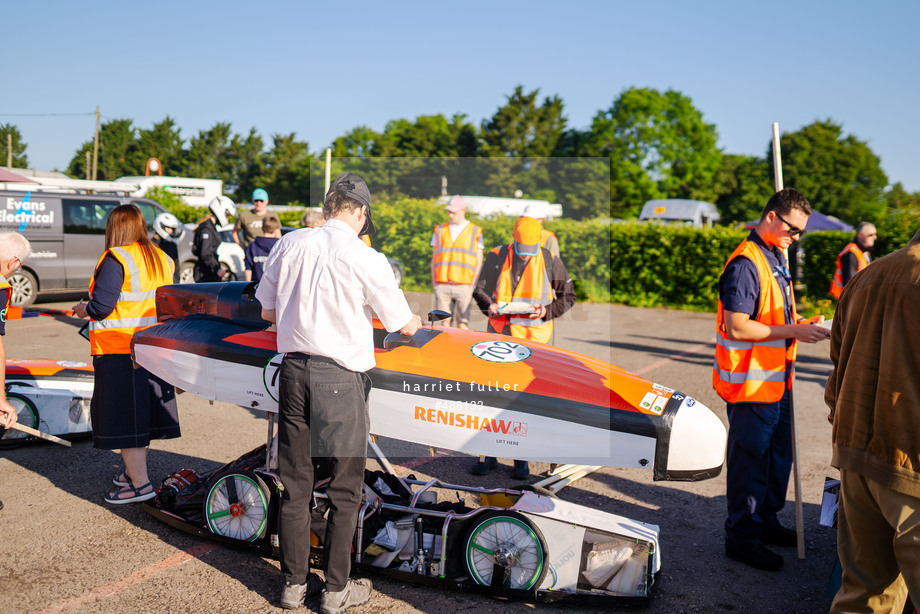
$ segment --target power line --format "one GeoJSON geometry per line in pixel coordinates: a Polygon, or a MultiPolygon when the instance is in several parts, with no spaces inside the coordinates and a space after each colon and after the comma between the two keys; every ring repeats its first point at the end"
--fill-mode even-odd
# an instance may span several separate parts
{"type": "Polygon", "coordinates": [[[30,117],[53,116],[90,116],[95,115],[95,112],[91,112],[87,113],[0,113],[0,117],[30,117]]]}

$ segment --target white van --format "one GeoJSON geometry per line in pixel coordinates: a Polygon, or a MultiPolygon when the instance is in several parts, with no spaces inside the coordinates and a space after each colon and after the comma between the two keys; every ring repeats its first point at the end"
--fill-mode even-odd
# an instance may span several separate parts
{"type": "Polygon", "coordinates": [[[113,183],[129,186],[137,186],[134,191],[129,192],[130,196],[143,197],[150,188],[159,187],[182,198],[186,204],[201,207],[207,207],[212,199],[222,194],[222,181],[218,179],[205,179],[184,177],[162,176],[129,176],[116,179],[113,183]]]}
{"type": "Polygon", "coordinates": [[[714,204],[703,201],[684,199],[660,199],[646,202],[639,216],[639,221],[651,221],[656,220],[664,222],[678,222],[696,228],[711,228],[714,222],[720,221],[720,213],[714,204]]]}

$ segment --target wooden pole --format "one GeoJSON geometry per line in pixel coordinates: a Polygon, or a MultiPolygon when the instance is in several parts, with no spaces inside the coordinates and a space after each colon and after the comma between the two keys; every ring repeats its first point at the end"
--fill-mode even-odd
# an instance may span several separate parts
{"type": "MultiPolygon", "coordinates": [[[[791,437],[793,449],[793,472],[795,503],[795,512],[798,558],[805,559],[805,551],[802,490],[801,483],[801,460],[797,435],[797,423],[795,407],[795,367],[793,363],[790,375],[792,386],[789,399],[790,409],[791,437]]],[[[776,192],[783,189],[783,181],[781,161],[780,142],[778,123],[772,123],[773,143],[774,176],[776,192]]],[[[786,255],[788,266],[788,253],[786,255]]],[[[794,283],[790,279],[790,284],[794,283]]]]}
{"type": "Polygon", "coordinates": [[[9,427],[31,435],[68,447],[72,447],[72,443],[68,441],[55,436],[18,423],[14,423],[9,427]]]}
{"type": "Polygon", "coordinates": [[[94,144],[93,151],[92,180],[97,180],[98,158],[99,132],[99,122],[100,116],[99,107],[98,104],[96,108],[95,119],[94,144]]]}
{"type": "Polygon", "coordinates": [[[8,170],[12,170],[12,136],[11,132],[7,132],[7,166],[8,170]]]}
{"type": "Polygon", "coordinates": [[[86,152],[86,180],[91,180],[91,153],[88,149],[86,152]]]}

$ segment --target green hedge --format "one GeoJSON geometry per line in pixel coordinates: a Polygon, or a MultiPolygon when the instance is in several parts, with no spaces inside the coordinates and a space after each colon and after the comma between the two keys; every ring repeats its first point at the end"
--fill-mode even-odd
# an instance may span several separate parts
{"type": "Polygon", "coordinates": [[[801,245],[804,255],[802,280],[806,287],[806,291],[802,294],[808,297],[810,301],[832,300],[829,290],[836,268],[836,258],[845,245],[853,238],[854,232],[823,231],[809,234],[802,240],[801,245]]]}
{"type": "MultiPolygon", "coordinates": [[[[718,298],[718,279],[726,259],[749,231],[725,228],[700,229],[652,223],[562,219],[547,223],[546,227],[558,235],[563,260],[576,285],[580,301],[613,302],[642,307],[670,307],[702,311],[715,311],[718,298]]],[[[373,246],[388,256],[399,259],[405,268],[404,290],[430,291],[431,236],[435,226],[447,220],[446,212],[435,201],[404,198],[390,202],[374,202],[373,214],[378,233],[372,238],[373,246]]],[[[837,254],[852,237],[852,233],[822,232],[808,234],[802,242],[804,252],[803,275],[806,291],[796,296],[809,308],[832,314],[833,306],[828,291],[834,271],[837,254]]],[[[920,225],[920,217],[914,209],[896,209],[878,224],[879,240],[872,254],[876,258],[903,247],[920,225]]],[[[513,218],[481,219],[473,217],[473,221],[483,227],[485,251],[512,240],[513,218]]],[[[166,192],[147,195],[165,206],[184,222],[198,222],[202,209],[185,205],[166,192]]],[[[299,227],[300,212],[281,213],[282,224],[299,227]]]]}

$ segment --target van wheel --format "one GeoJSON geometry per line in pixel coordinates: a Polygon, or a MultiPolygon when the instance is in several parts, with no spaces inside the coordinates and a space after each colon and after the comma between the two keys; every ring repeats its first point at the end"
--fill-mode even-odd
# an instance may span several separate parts
{"type": "Polygon", "coordinates": [[[190,283],[194,283],[194,262],[185,262],[180,266],[179,279],[179,284],[190,283]]]}
{"type": "Polygon", "coordinates": [[[10,305],[18,307],[27,307],[33,304],[36,300],[38,289],[38,284],[36,278],[28,271],[23,269],[17,273],[12,274],[8,280],[11,286],[10,305]]]}

